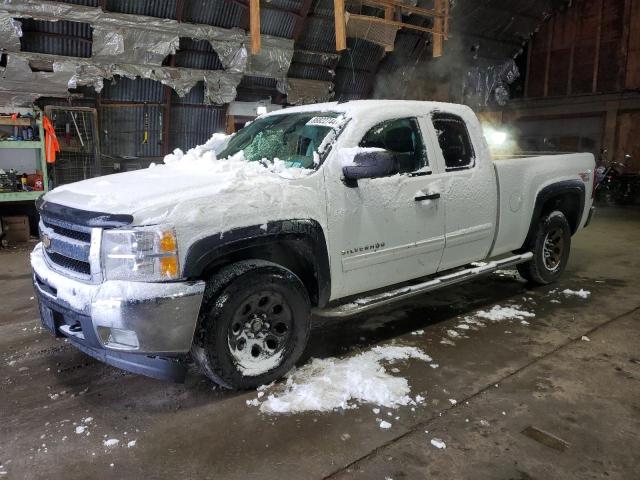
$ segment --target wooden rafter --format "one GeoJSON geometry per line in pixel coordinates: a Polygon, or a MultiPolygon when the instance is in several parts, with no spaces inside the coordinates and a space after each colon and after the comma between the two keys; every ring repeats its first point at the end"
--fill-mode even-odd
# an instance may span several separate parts
{"type": "Polygon", "coordinates": [[[346,49],[346,31],[345,8],[344,0],[334,0],[335,29],[336,47],[336,51],[342,51],[346,49]]]}
{"type": "MultiPolygon", "coordinates": [[[[433,19],[435,33],[433,36],[433,44],[432,48],[433,52],[432,55],[436,58],[442,56],[443,52],[444,28],[444,18],[438,16],[433,19]]],[[[435,4],[436,6],[437,13],[444,12],[444,0],[436,0],[435,4]]]]}
{"type": "Polygon", "coordinates": [[[261,49],[260,22],[260,0],[249,0],[250,31],[251,39],[251,53],[254,55],[259,53],[261,49]]]}
{"type": "Polygon", "coordinates": [[[397,0],[362,0],[361,3],[365,5],[383,9],[387,6],[395,8],[399,8],[404,11],[427,17],[444,17],[444,12],[437,9],[425,9],[425,8],[407,5],[397,0]]]}
{"type": "MultiPolygon", "coordinates": [[[[397,29],[409,29],[429,33],[433,36],[433,57],[441,56],[443,51],[443,41],[449,39],[449,9],[448,0],[435,0],[435,9],[428,9],[404,4],[399,0],[360,0],[359,4],[381,9],[384,13],[384,18],[358,14],[345,13],[345,0],[334,0],[336,43],[336,50],[340,51],[346,49],[346,31],[345,18],[371,24],[378,24],[387,26],[397,29]],[[400,21],[400,12],[405,12],[432,19],[433,23],[432,28],[406,23],[400,21]]],[[[385,51],[392,51],[394,46],[385,44],[385,51]]]]}

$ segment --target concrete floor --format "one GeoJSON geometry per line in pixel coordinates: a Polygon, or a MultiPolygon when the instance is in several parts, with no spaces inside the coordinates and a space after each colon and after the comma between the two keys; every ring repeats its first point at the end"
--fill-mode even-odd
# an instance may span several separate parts
{"type": "Polygon", "coordinates": [[[414,301],[348,321],[316,321],[308,356],[321,357],[351,354],[376,344],[414,345],[424,349],[441,367],[434,369],[419,361],[399,363],[399,374],[409,379],[413,395],[420,393],[428,399],[424,405],[394,409],[391,429],[380,430],[370,404],[348,411],[269,416],[246,404],[256,392],[233,393],[216,389],[194,370],[182,386],[127,374],[90,359],[61,340],[55,340],[40,329],[30,284],[27,249],[0,252],[0,425],[0,479],[79,478],[318,479],[322,478],[403,479],[541,479],[640,478],[640,209],[602,209],[588,229],[575,238],[569,269],[558,285],[536,289],[508,276],[495,275],[461,287],[453,287],[414,301]],[[462,318],[481,308],[520,303],[537,314],[526,326],[517,321],[491,323],[454,340],[455,346],[439,343],[462,318]],[[539,442],[521,433],[526,427],[536,427],[562,440],[539,442]],[[551,293],[555,289],[587,289],[593,293],[587,300],[551,293]],[[85,432],[76,435],[75,429],[85,417],[93,417],[85,432]],[[119,447],[104,448],[104,438],[120,438],[119,447]],[[444,440],[447,449],[437,449],[429,443],[434,437],[444,440]],[[136,439],[136,445],[127,449],[126,442],[136,439]],[[425,333],[411,336],[417,328],[425,333]]]}

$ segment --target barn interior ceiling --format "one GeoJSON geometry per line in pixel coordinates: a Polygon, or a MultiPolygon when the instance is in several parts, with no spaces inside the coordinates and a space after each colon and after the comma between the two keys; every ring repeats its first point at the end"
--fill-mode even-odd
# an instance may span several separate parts
{"type": "MultiPolygon", "coordinates": [[[[442,57],[432,60],[433,37],[430,33],[406,29],[397,30],[392,48],[356,36],[347,38],[347,49],[339,53],[335,50],[334,0],[273,0],[261,3],[260,14],[262,48],[258,56],[248,53],[248,3],[243,0],[161,0],[157,1],[113,0],[71,0],[67,2],[8,0],[0,5],[0,47],[7,55],[0,67],[5,80],[0,94],[17,102],[30,102],[38,96],[68,96],[63,79],[71,89],[87,85],[99,92],[105,80],[121,77],[151,79],[173,88],[180,97],[186,96],[197,84],[203,85],[203,103],[224,104],[234,99],[247,100],[269,97],[277,102],[302,103],[325,100],[333,97],[343,100],[368,97],[409,98],[433,97],[445,79],[460,96],[464,88],[474,93],[474,102],[486,98],[486,86],[514,76],[517,69],[510,60],[521,54],[528,39],[555,9],[567,7],[572,2],[564,0],[449,0],[451,34],[442,57]],[[40,91],[24,91],[25,61],[40,91]]],[[[346,1],[346,12],[383,17],[385,12],[365,1],[346,1]]],[[[403,10],[401,21],[427,28],[432,20],[403,10]]],[[[408,0],[405,4],[433,9],[434,0],[408,0]]]]}

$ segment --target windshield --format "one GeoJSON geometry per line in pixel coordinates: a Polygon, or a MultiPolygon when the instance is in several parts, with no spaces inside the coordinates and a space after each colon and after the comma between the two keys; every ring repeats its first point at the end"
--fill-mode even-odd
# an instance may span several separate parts
{"type": "Polygon", "coordinates": [[[241,152],[247,161],[258,161],[265,159],[272,161],[278,159],[284,163],[286,167],[314,169],[320,164],[320,160],[327,151],[326,144],[336,137],[341,127],[344,123],[338,113],[332,112],[307,112],[303,113],[280,114],[259,118],[248,125],[232,137],[225,149],[218,154],[218,158],[222,159],[237,155],[241,152]]]}

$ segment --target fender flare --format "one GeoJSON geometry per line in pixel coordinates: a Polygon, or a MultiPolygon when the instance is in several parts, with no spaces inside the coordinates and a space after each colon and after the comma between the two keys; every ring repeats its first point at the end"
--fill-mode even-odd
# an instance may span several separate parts
{"type": "Polygon", "coordinates": [[[310,219],[293,219],[287,220],[270,221],[265,224],[242,227],[200,238],[190,245],[185,256],[183,271],[183,276],[187,278],[201,278],[208,268],[220,257],[253,247],[265,246],[285,240],[292,240],[302,242],[310,249],[312,256],[311,260],[318,287],[318,305],[323,305],[327,303],[330,296],[331,280],[328,251],[325,236],[322,228],[317,221],[310,219]]]}
{"type": "Polygon", "coordinates": [[[542,188],[537,194],[533,212],[529,229],[523,245],[528,245],[534,233],[540,217],[542,213],[543,208],[547,201],[557,196],[568,193],[577,194],[579,199],[579,209],[577,219],[574,225],[570,225],[572,235],[575,234],[582,220],[586,198],[586,189],[584,183],[578,180],[567,180],[550,184],[542,188]]]}

